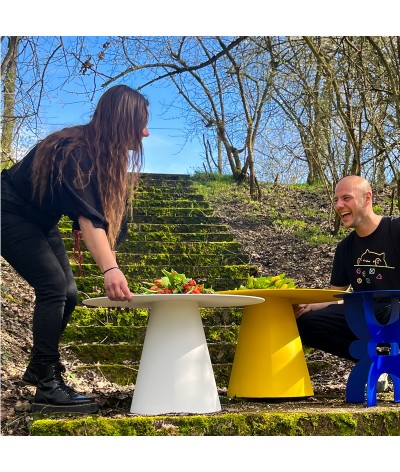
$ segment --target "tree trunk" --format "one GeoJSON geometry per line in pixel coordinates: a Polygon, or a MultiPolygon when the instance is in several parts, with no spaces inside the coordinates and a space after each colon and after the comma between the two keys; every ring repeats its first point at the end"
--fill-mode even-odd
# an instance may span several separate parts
{"type": "Polygon", "coordinates": [[[2,65],[2,74],[4,90],[3,97],[3,114],[2,121],[1,144],[1,169],[9,167],[13,164],[12,153],[12,145],[15,122],[15,109],[16,73],[16,60],[18,53],[18,46],[20,41],[20,37],[10,37],[8,47],[8,51],[2,65]]]}

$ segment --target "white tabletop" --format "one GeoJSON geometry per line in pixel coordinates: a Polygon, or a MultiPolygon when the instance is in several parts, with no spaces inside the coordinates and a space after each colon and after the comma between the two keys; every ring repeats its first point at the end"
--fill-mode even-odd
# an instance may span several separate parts
{"type": "Polygon", "coordinates": [[[84,305],[93,307],[114,308],[150,308],[155,303],[164,302],[162,303],[181,302],[196,302],[199,307],[228,307],[243,306],[257,304],[264,302],[264,298],[254,296],[240,295],[216,294],[134,294],[131,302],[127,301],[113,301],[106,297],[99,297],[82,300],[84,305]]]}

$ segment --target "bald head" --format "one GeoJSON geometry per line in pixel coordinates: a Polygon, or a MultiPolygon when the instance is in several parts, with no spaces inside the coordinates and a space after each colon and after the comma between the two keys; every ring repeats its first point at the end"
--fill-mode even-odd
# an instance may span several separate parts
{"type": "Polygon", "coordinates": [[[367,180],[359,176],[351,175],[353,176],[347,176],[343,178],[337,183],[336,188],[336,193],[350,193],[359,192],[363,194],[369,191],[372,195],[372,190],[370,185],[367,180]]]}

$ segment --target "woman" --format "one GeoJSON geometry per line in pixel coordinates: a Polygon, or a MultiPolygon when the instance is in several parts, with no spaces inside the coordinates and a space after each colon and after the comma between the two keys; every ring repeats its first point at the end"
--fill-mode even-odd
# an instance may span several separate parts
{"type": "Polygon", "coordinates": [[[37,387],[31,411],[96,413],[99,407],[94,398],[81,395],[65,384],[61,374],[66,370],[60,362],[59,343],[62,334],[77,303],[77,289],[65,247],[57,225],[64,214],[73,220],[73,229],[80,232],[90,253],[103,273],[106,293],[111,300],[131,300],[132,296],[125,277],[116,262],[115,247],[124,237],[123,226],[127,203],[131,207],[134,187],[137,183],[143,157],[142,138],[148,136],[148,101],[138,92],[125,85],[117,85],[107,90],[100,99],[89,124],[67,128],[51,134],[37,145],[19,162],[9,169],[2,172],[2,234],[1,254],[34,289],[36,297],[33,318],[33,345],[30,362],[23,377],[23,382],[37,387]]]}

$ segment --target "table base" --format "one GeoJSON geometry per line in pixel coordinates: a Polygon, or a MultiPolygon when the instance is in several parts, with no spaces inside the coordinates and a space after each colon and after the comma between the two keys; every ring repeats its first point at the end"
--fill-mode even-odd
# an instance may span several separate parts
{"type": "Polygon", "coordinates": [[[220,402],[207,344],[202,323],[196,302],[189,301],[177,303],[154,303],[151,309],[136,383],[131,406],[131,413],[151,415],[179,412],[184,413],[207,413],[216,412],[221,410],[220,402]]]}
{"type": "Polygon", "coordinates": [[[265,302],[257,305],[244,307],[244,311],[233,365],[228,390],[228,396],[247,398],[288,398],[313,396],[314,394],[296,323],[294,321],[292,301],[267,297],[265,302]]]}

